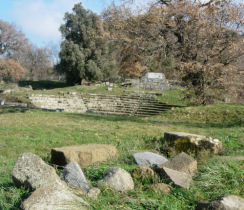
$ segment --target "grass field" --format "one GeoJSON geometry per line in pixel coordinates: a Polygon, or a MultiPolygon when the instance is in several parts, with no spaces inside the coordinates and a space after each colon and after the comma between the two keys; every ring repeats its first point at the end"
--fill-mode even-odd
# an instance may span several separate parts
{"type": "MultiPolygon", "coordinates": [[[[20,109],[0,107],[0,209],[19,209],[19,204],[31,193],[23,188],[19,189],[14,186],[10,174],[18,156],[24,152],[32,152],[38,155],[50,164],[50,149],[55,147],[91,143],[99,143],[112,144],[118,148],[120,155],[119,160],[95,164],[86,168],[84,172],[93,185],[96,186],[96,181],[102,178],[105,170],[111,167],[121,167],[131,172],[137,167],[130,156],[135,152],[146,150],[160,152],[162,148],[161,141],[165,131],[182,131],[211,136],[220,139],[224,146],[224,155],[230,155],[235,156],[244,154],[244,106],[232,104],[220,104],[203,107],[174,108],[158,116],[144,118],[106,115],[59,113],[50,113],[37,110],[31,110],[23,113],[20,109]]],[[[168,195],[164,195],[149,191],[149,187],[155,180],[142,182],[135,180],[135,190],[123,194],[107,189],[102,192],[97,201],[88,200],[92,209],[194,209],[195,204],[199,201],[215,198],[224,194],[232,194],[244,197],[244,161],[226,159],[216,156],[203,158],[199,161],[199,170],[189,190],[173,188],[172,193],[168,195]]],[[[174,94],[180,97],[179,91],[174,94]]]]}

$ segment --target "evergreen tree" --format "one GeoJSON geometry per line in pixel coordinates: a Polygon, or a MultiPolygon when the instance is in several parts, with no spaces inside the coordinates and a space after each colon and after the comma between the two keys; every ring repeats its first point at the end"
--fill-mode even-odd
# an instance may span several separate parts
{"type": "Polygon", "coordinates": [[[94,13],[90,11],[83,8],[81,3],[74,5],[73,13],[66,13],[64,18],[65,22],[60,28],[64,40],[61,45],[60,59],[60,63],[58,66],[61,72],[65,73],[68,84],[80,84],[83,78],[89,81],[100,80],[106,80],[110,79],[116,75],[116,63],[114,60],[114,52],[115,48],[113,43],[107,39],[102,20],[94,13]]]}

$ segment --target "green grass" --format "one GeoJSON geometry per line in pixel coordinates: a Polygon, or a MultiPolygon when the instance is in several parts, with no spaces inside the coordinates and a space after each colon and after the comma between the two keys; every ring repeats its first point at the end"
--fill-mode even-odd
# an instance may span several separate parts
{"type": "MultiPolygon", "coordinates": [[[[211,136],[220,139],[224,146],[224,155],[244,155],[244,106],[232,104],[220,104],[208,106],[177,108],[168,111],[158,116],[144,118],[107,115],[61,113],[50,113],[37,110],[30,110],[26,112],[21,108],[0,107],[0,209],[19,209],[20,204],[30,193],[24,188],[19,189],[14,186],[10,174],[18,156],[24,152],[32,152],[43,158],[46,162],[50,163],[50,151],[54,147],[92,143],[98,143],[111,144],[117,147],[120,155],[118,159],[92,165],[84,169],[85,175],[95,187],[98,180],[102,178],[105,170],[111,167],[121,167],[131,172],[137,167],[131,156],[134,152],[146,150],[160,152],[162,147],[162,138],[165,131],[182,131],[211,136]]],[[[215,198],[224,194],[232,194],[244,197],[244,162],[237,160],[228,160],[215,156],[203,159],[199,163],[199,170],[189,190],[173,188],[172,193],[168,195],[164,195],[150,191],[149,187],[155,180],[144,182],[135,180],[135,190],[127,193],[119,193],[105,188],[96,202],[85,197],[93,209],[194,209],[195,204],[199,201],[215,198]]],[[[179,103],[180,93],[173,90],[175,102],[179,103]]],[[[65,89],[54,89],[49,91],[64,91],[65,89]]],[[[170,91],[167,92],[169,98],[164,100],[170,101],[170,91]]],[[[89,91],[98,91],[96,87],[89,91]]],[[[76,90],[82,87],[72,87],[76,90]]]]}

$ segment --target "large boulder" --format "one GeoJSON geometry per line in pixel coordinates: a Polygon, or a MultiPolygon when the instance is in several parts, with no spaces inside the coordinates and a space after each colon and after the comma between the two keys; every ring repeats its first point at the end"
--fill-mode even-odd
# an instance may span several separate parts
{"type": "Polygon", "coordinates": [[[183,152],[177,155],[172,159],[158,167],[158,170],[160,170],[160,168],[165,167],[178,171],[187,173],[193,176],[196,174],[197,170],[197,161],[193,158],[185,153],[183,152]]]}
{"type": "Polygon", "coordinates": [[[66,165],[62,172],[61,171],[60,178],[63,180],[69,185],[73,187],[81,188],[81,189],[86,191],[87,193],[90,189],[90,186],[86,179],[84,174],[80,167],[79,166],[76,162],[71,162],[67,165],[66,165]]]}
{"type": "Polygon", "coordinates": [[[133,156],[136,162],[139,166],[147,166],[151,167],[160,165],[168,161],[165,157],[162,156],[155,153],[149,152],[139,152],[141,153],[137,153],[133,154],[133,156]]]}
{"type": "Polygon", "coordinates": [[[98,185],[101,186],[105,186],[116,190],[122,192],[124,192],[135,189],[134,188],[134,183],[132,178],[130,174],[123,169],[119,168],[109,168],[105,173],[105,175],[103,179],[98,182],[98,185]]]}
{"type": "Polygon", "coordinates": [[[77,162],[80,166],[82,168],[90,165],[96,162],[105,161],[109,159],[115,159],[118,157],[118,153],[116,148],[115,147],[111,145],[99,144],[86,144],[88,145],[67,146],[68,147],[55,148],[51,150],[51,162],[60,166],[64,166],[69,163],[72,162],[77,162]]]}
{"type": "Polygon", "coordinates": [[[211,138],[212,137],[207,138],[206,136],[188,133],[182,132],[165,132],[164,135],[164,141],[165,141],[170,145],[168,146],[172,146],[175,148],[176,152],[184,152],[197,153],[200,151],[206,150],[209,151],[214,154],[218,154],[222,152],[222,143],[220,140],[211,138]]]}
{"type": "Polygon", "coordinates": [[[239,196],[230,195],[226,195],[228,196],[223,196],[211,201],[203,202],[198,203],[195,209],[198,210],[243,210],[244,208],[244,198],[238,197],[239,196]]]}
{"type": "Polygon", "coordinates": [[[79,197],[72,192],[68,189],[67,185],[60,180],[49,184],[46,184],[42,186],[36,190],[21,204],[21,208],[25,210],[71,210],[69,209],[75,210],[79,210],[88,209],[88,204],[80,197],[79,197]]]}
{"type": "Polygon", "coordinates": [[[20,156],[19,157],[16,162],[11,174],[14,182],[17,186],[25,186],[31,189],[36,189],[41,186],[50,183],[54,182],[59,179],[58,175],[56,173],[55,169],[50,166],[44,162],[41,158],[34,154],[30,153],[25,153],[20,156]]]}
{"type": "Polygon", "coordinates": [[[191,175],[186,173],[177,171],[172,169],[170,169],[166,167],[162,167],[158,170],[157,168],[157,171],[161,177],[168,179],[168,181],[173,182],[175,186],[184,188],[185,189],[189,189],[192,179],[191,175]]]}

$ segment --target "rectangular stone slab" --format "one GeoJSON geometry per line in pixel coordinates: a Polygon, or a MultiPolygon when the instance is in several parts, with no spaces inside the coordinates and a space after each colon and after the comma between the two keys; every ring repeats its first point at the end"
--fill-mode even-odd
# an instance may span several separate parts
{"type": "Polygon", "coordinates": [[[51,162],[55,164],[60,166],[64,166],[69,163],[72,162],[76,162],[83,168],[92,164],[96,162],[105,161],[109,159],[117,159],[118,155],[118,151],[117,151],[116,147],[112,146],[113,145],[99,144],[86,144],[88,145],[67,146],[68,147],[54,148],[51,151],[51,162]]]}

